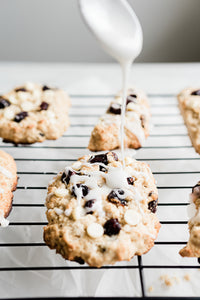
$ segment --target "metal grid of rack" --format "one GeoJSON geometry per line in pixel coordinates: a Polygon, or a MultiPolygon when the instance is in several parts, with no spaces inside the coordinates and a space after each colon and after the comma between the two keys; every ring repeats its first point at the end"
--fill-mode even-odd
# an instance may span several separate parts
{"type": "MultiPolygon", "coordinates": [[[[110,278],[115,271],[113,279],[126,270],[134,289],[125,295],[138,298],[173,296],[173,292],[165,289],[157,290],[160,273],[179,271],[178,275],[200,269],[196,259],[181,259],[178,255],[178,250],[185,245],[188,237],[186,207],[188,203],[188,195],[192,187],[199,178],[200,166],[200,159],[192,147],[178,109],[175,96],[164,94],[149,94],[149,98],[151,106],[153,129],[144,147],[136,151],[135,159],[148,162],[156,178],[159,194],[158,215],[162,225],[161,231],[153,249],[147,254],[141,257],[136,257],[130,262],[126,263],[122,262],[113,266],[106,266],[101,269],[92,268],[86,265],[79,265],[75,263],[67,263],[58,255],[47,248],[42,239],[42,229],[46,222],[44,204],[47,184],[57,172],[81,156],[88,152],[87,147],[90,133],[99,116],[103,113],[113,95],[71,95],[72,105],[70,112],[71,125],[68,131],[58,141],[47,141],[42,144],[20,146],[16,147],[10,144],[0,143],[0,147],[12,155],[17,162],[19,179],[18,188],[14,196],[13,209],[9,217],[10,225],[7,229],[0,228],[0,266],[1,298],[33,297],[100,296],[94,291],[86,291],[77,285],[74,290],[69,287],[74,284],[74,279],[69,280],[69,273],[72,279],[77,277],[76,272],[84,272],[85,276],[104,276],[108,270],[110,278]],[[65,287],[55,279],[59,279],[65,275],[69,283],[65,287]],[[57,281],[54,287],[48,286],[48,279],[51,283],[57,281]],[[151,285],[155,288],[152,293],[148,290],[151,285]]],[[[176,296],[198,296],[198,287],[191,287],[193,292],[178,291],[176,296]]],[[[115,294],[114,290],[107,288],[104,295],[101,291],[101,296],[123,296],[123,288],[115,294]]]]}

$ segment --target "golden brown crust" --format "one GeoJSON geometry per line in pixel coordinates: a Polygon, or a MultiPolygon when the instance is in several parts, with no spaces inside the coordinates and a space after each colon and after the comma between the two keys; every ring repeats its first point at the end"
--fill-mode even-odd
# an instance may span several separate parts
{"type": "Polygon", "coordinates": [[[17,171],[16,164],[14,160],[10,155],[5,152],[0,150],[0,190],[1,188],[0,197],[0,211],[4,211],[4,217],[8,216],[11,210],[12,206],[13,193],[12,192],[16,189],[17,183],[17,171]],[[10,176],[6,176],[6,174],[8,175],[10,176]],[[5,174],[4,172],[5,169],[5,174]]]}
{"type": "MultiPolygon", "coordinates": [[[[125,119],[125,124],[124,133],[125,131],[124,143],[125,147],[137,149],[143,146],[144,141],[149,135],[149,129],[150,113],[149,104],[145,95],[140,91],[133,89],[128,90],[128,95],[133,94],[137,95],[137,98],[131,98],[135,101],[127,103],[125,119]]],[[[92,131],[88,147],[92,151],[97,151],[112,150],[120,147],[120,140],[119,136],[121,117],[119,114],[115,114],[108,112],[102,116],[92,131]]],[[[113,101],[111,101],[110,105],[120,105],[122,100],[120,95],[117,95],[113,101]]]]}
{"type": "Polygon", "coordinates": [[[200,153],[200,108],[199,104],[200,100],[200,96],[198,95],[193,95],[191,94],[197,90],[198,89],[190,88],[186,88],[178,94],[177,98],[178,98],[179,107],[189,134],[192,143],[197,153],[200,153]]]}
{"type": "Polygon", "coordinates": [[[4,140],[16,143],[29,144],[37,142],[42,142],[46,139],[53,140],[58,138],[65,132],[69,125],[69,119],[68,114],[70,103],[69,97],[64,91],[57,89],[50,89],[43,91],[41,85],[30,83],[23,85],[27,92],[16,92],[16,89],[15,89],[1,97],[9,101],[10,105],[0,110],[0,135],[4,140]],[[29,115],[19,122],[14,121],[15,115],[24,111],[29,115]],[[42,102],[47,103],[48,107],[47,109],[41,109],[42,102]]]}
{"type": "MultiPolygon", "coordinates": [[[[127,205],[121,205],[117,202],[108,200],[109,189],[102,187],[102,198],[103,208],[105,215],[101,216],[94,210],[92,214],[86,214],[85,210],[82,215],[77,218],[77,198],[72,194],[74,183],[70,181],[66,186],[61,180],[63,172],[59,173],[49,185],[46,201],[48,225],[44,227],[44,240],[49,247],[59,253],[66,259],[74,261],[86,261],[90,266],[101,267],[102,265],[113,264],[118,261],[129,260],[135,255],[141,255],[149,251],[153,246],[160,228],[160,224],[155,213],[151,212],[148,204],[153,201],[157,201],[157,191],[154,178],[146,163],[138,162],[131,158],[126,158],[126,171],[130,176],[134,174],[134,180],[133,194],[128,194],[127,199],[127,205]],[[90,237],[87,230],[90,225],[94,223],[104,227],[105,223],[112,218],[117,219],[121,226],[120,234],[109,236],[105,234],[94,239],[90,237]],[[139,218],[139,222],[135,224],[127,223],[126,215],[127,211],[134,211],[139,218]],[[141,197],[140,205],[136,199],[141,197]],[[66,215],[66,210],[71,212],[66,215]]],[[[77,172],[90,172],[95,170],[95,172],[99,170],[99,165],[91,164],[87,163],[91,156],[84,156],[78,160],[78,168],[77,162],[70,167],[77,172]]],[[[118,169],[121,165],[121,161],[114,161],[109,155],[110,162],[107,166],[118,169]]],[[[88,184],[84,181],[88,178],[79,176],[82,184],[88,184]]],[[[83,197],[81,201],[81,205],[84,210],[86,201],[83,197]]],[[[105,183],[103,179],[99,183],[100,186],[105,183]]]]}

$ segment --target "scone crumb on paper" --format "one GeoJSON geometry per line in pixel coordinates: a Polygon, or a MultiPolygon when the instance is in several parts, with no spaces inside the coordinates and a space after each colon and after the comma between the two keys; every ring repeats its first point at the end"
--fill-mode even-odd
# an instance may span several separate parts
{"type": "Polygon", "coordinates": [[[148,292],[151,292],[149,293],[153,292],[154,289],[153,286],[151,286],[148,288],[148,292]]]}
{"type": "Polygon", "coordinates": [[[190,279],[190,274],[187,273],[183,276],[184,280],[189,281],[190,281],[191,277],[190,279]]]}
{"type": "Polygon", "coordinates": [[[173,286],[175,284],[180,282],[179,278],[175,276],[170,276],[167,274],[162,275],[160,276],[160,280],[164,282],[163,283],[167,286],[173,286]]]}

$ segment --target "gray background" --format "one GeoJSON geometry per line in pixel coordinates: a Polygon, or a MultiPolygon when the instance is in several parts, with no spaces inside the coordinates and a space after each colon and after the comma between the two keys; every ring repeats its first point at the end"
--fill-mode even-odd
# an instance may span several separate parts
{"type": "MultiPolygon", "coordinates": [[[[77,0],[0,0],[0,61],[8,61],[12,60],[23,61],[76,62],[109,62],[113,60],[104,52],[85,26],[80,16],[78,9],[77,0]]],[[[144,36],[144,46],[141,56],[136,60],[139,62],[163,62],[200,61],[200,0],[129,0],[139,18],[143,28],[144,36]]]]}

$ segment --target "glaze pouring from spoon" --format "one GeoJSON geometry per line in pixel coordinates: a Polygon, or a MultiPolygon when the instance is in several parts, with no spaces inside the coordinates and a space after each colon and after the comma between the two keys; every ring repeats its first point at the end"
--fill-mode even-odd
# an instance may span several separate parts
{"type": "Polygon", "coordinates": [[[122,99],[121,124],[120,132],[121,142],[121,151],[123,163],[124,165],[124,136],[125,114],[126,107],[127,87],[128,77],[132,63],[142,50],[143,38],[142,30],[138,18],[126,0],[79,0],[81,14],[90,30],[95,36],[100,43],[104,50],[120,63],[122,70],[122,99]]]}

